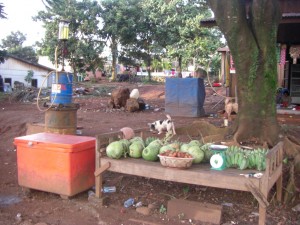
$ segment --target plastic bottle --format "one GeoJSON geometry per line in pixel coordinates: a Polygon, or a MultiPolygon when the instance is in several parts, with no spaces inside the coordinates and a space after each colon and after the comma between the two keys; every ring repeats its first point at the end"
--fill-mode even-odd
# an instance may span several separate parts
{"type": "Polygon", "coordinates": [[[89,190],[88,193],[88,197],[94,196],[96,194],[91,190],[89,190]]]}
{"type": "Polygon", "coordinates": [[[132,198],[130,198],[124,202],[124,207],[127,208],[133,205],[134,203],[134,199],[132,198]]]}
{"type": "Polygon", "coordinates": [[[91,198],[93,198],[95,196],[95,192],[91,191],[88,191],[88,199],[91,198]]]}
{"type": "Polygon", "coordinates": [[[107,187],[103,187],[102,192],[105,193],[111,193],[116,192],[116,187],[114,186],[111,186],[107,187]]]}
{"type": "Polygon", "coordinates": [[[95,193],[91,190],[89,191],[88,192],[88,201],[92,202],[95,201],[95,197],[96,197],[95,193]]]}
{"type": "Polygon", "coordinates": [[[143,205],[141,201],[135,204],[135,206],[136,208],[144,206],[143,205]]]}
{"type": "Polygon", "coordinates": [[[17,213],[16,217],[14,218],[16,219],[18,223],[22,221],[22,217],[21,213],[17,213]]]}
{"type": "Polygon", "coordinates": [[[224,126],[227,127],[228,125],[228,119],[224,118],[224,126]]]}

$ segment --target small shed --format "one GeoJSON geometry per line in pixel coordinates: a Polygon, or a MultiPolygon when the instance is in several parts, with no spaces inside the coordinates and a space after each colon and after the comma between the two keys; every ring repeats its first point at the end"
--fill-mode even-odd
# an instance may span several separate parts
{"type": "Polygon", "coordinates": [[[220,82],[227,88],[226,91],[226,95],[230,97],[236,97],[236,90],[237,80],[237,76],[235,72],[234,64],[232,58],[230,54],[230,50],[229,50],[228,46],[224,46],[226,47],[219,48],[217,51],[221,54],[221,78],[220,82]]]}
{"type": "Polygon", "coordinates": [[[0,74],[1,74],[4,81],[4,83],[8,83],[12,87],[14,87],[14,82],[19,82],[24,83],[25,86],[31,86],[39,88],[40,88],[44,82],[43,86],[47,86],[47,81],[43,82],[46,78],[46,76],[54,69],[36,63],[25,60],[15,56],[9,55],[3,64],[0,64],[0,74]],[[31,83],[29,84],[25,81],[25,77],[28,75],[28,71],[33,71],[33,75],[31,83]]]}

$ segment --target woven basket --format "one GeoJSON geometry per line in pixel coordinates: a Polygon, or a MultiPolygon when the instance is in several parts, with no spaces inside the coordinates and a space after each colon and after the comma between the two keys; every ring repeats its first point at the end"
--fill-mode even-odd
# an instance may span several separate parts
{"type": "Polygon", "coordinates": [[[167,167],[177,168],[184,169],[191,167],[192,163],[194,158],[182,158],[174,157],[164,156],[158,155],[158,156],[160,159],[161,165],[167,167]]]}

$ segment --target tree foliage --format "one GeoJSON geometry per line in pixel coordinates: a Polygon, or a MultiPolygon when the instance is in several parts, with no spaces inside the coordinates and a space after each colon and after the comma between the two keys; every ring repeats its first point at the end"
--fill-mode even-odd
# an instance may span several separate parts
{"type": "Polygon", "coordinates": [[[67,60],[74,70],[75,76],[77,72],[83,72],[87,70],[95,71],[97,68],[101,68],[103,64],[103,60],[100,56],[100,54],[103,50],[104,44],[100,36],[99,29],[99,23],[100,9],[99,4],[95,1],[85,0],[81,1],[71,0],[45,0],[46,7],[46,11],[41,11],[33,18],[37,21],[42,21],[46,30],[46,34],[44,40],[39,45],[40,49],[40,54],[49,56],[52,62],[62,63],[62,57],[64,53],[67,60]],[[58,25],[61,19],[69,21],[69,40],[64,42],[58,40],[58,25]],[[55,58],[55,48],[59,48],[57,60],[55,58]],[[63,49],[66,47],[67,51],[63,49]]]}
{"type": "Polygon", "coordinates": [[[36,63],[38,62],[38,58],[36,52],[32,46],[23,46],[23,45],[26,40],[26,35],[25,35],[19,31],[15,31],[17,32],[13,32],[4,39],[2,39],[2,43],[1,48],[2,48],[7,51],[7,53],[22,59],[32,62],[36,63]]]}
{"type": "Polygon", "coordinates": [[[137,21],[140,16],[140,0],[103,0],[101,3],[102,12],[101,10],[102,27],[101,31],[102,37],[106,42],[109,46],[111,50],[112,60],[112,80],[116,79],[116,72],[115,70],[117,62],[118,56],[120,61],[121,62],[126,63],[134,65],[135,61],[128,57],[130,50],[119,53],[118,46],[123,46],[128,43],[132,43],[135,39],[136,31],[136,27],[137,21]]]}
{"type": "Polygon", "coordinates": [[[4,9],[5,5],[4,7],[3,3],[0,3],[0,19],[6,19],[7,17],[6,16],[6,12],[5,14],[4,9]]]}
{"type": "Polygon", "coordinates": [[[34,71],[32,70],[28,70],[26,77],[24,79],[26,82],[30,84],[34,75],[34,71]]]}
{"type": "MultiPolygon", "coordinates": [[[[5,59],[7,55],[7,51],[1,49],[0,52],[0,64],[5,62],[5,59]]],[[[1,2],[0,5],[0,19],[6,19],[6,13],[4,11],[4,6],[1,2]]]]}
{"type": "MultiPolygon", "coordinates": [[[[216,29],[213,31],[200,27],[200,19],[206,16],[209,12],[205,1],[201,0],[174,0],[170,1],[158,0],[103,0],[98,3],[87,0],[80,1],[76,0],[45,0],[46,10],[39,12],[35,19],[43,22],[46,29],[46,35],[42,43],[39,44],[42,55],[48,55],[54,63],[55,48],[60,45],[56,36],[58,28],[58,23],[61,18],[70,21],[70,38],[66,43],[69,54],[68,59],[74,70],[79,70],[94,69],[100,66],[101,59],[99,56],[103,50],[103,45],[107,45],[110,49],[112,62],[112,80],[116,78],[115,70],[117,62],[127,65],[139,66],[146,65],[151,80],[150,68],[154,65],[158,70],[165,69],[164,65],[158,66],[164,59],[164,63],[178,60],[180,72],[182,61],[185,67],[191,64],[196,64],[200,67],[205,67],[205,64],[220,45],[220,32],[216,29]],[[206,57],[206,61],[201,59],[206,57]]],[[[59,50],[59,63],[61,63],[61,54],[59,50]]]]}
{"type": "Polygon", "coordinates": [[[207,8],[206,4],[201,1],[194,0],[188,1],[182,1],[179,0],[175,1],[171,1],[162,8],[164,17],[163,19],[165,27],[171,27],[166,35],[167,39],[165,40],[168,56],[178,61],[178,70],[181,74],[182,68],[182,62],[192,58],[188,57],[189,52],[188,50],[191,44],[195,43],[196,39],[200,40],[199,32],[200,32],[199,26],[200,22],[200,18],[207,13],[207,8]]]}
{"type": "MultiPolygon", "coordinates": [[[[135,35],[133,39],[125,44],[124,51],[128,51],[129,55],[135,56],[138,61],[142,60],[146,65],[148,73],[148,79],[151,80],[150,68],[151,68],[153,58],[158,54],[159,54],[163,51],[156,41],[157,32],[159,28],[158,23],[152,15],[155,10],[160,8],[159,1],[141,1],[140,6],[140,10],[139,17],[136,22],[134,33],[135,35]]],[[[163,38],[163,36],[160,37],[163,38]]]]}
{"type": "Polygon", "coordinates": [[[153,18],[156,18],[156,21],[160,21],[156,39],[160,46],[166,49],[166,54],[169,58],[178,60],[178,71],[181,72],[184,66],[186,69],[189,64],[196,64],[200,67],[205,67],[209,60],[210,56],[221,44],[220,40],[221,34],[218,29],[210,30],[206,28],[200,27],[200,20],[210,14],[208,7],[204,1],[198,0],[192,0],[186,1],[176,0],[167,2],[161,1],[157,1],[161,3],[160,9],[155,16],[152,14],[153,18]]]}
{"type": "Polygon", "coordinates": [[[130,29],[135,36],[125,43],[122,43],[122,56],[139,60],[136,62],[145,62],[147,69],[151,68],[156,62],[153,65],[152,60],[157,60],[161,61],[162,58],[169,58],[169,60],[179,60],[179,71],[181,71],[181,62],[184,61],[186,67],[193,62],[204,68],[204,63],[199,64],[202,61],[197,59],[205,56],[207,62],[212,54],[221,45],[220,41],[221,33],[216,29],[212,31],[204,28],[200,27],[200,19],[209,14],[208,7],[203,0],[191,0],[187,1],[179,0],[168,1],[156,0],[149,0],[147,1],[141,1],[137,8],[140,7],[138,17],[135,17],[135,23],[130,29]],[[203,48],[199,51],[199,44],[202,44],[203,48]]]}
{"type": "Polygon", "coordinates": [[[10,49],[13,49],[17,47],[18,46],[22,46],[24,42],[25,40],[26,42],[26,35],[25,35],[19,31],[15,32],[10,32],[12,33],[5,38],[7,39],[3,39],[2,42],[2,47],[10,49]]]}
{"type": "Polygon", "coordinates": [[[3,50],[0,50],[0,64],[5,62],[6,56],[7,58],[7,51],[3,50]]]}

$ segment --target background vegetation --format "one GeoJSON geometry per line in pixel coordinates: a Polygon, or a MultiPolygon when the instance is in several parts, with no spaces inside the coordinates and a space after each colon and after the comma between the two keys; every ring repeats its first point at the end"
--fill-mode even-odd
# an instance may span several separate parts
{"type": "MultiPolygon", "coordinates": [[[[221,32],[217,29],[208,29],[200,26],[200,19],[211,17],[211,13],[205,1],[201,0],[106,0],[99,1],[82,0],[43,0],[46,9],[33,16],[33,20],[43,22],[46,32],[45,37],[34,46],[22,46],[27,36],[17,31],[10,34],[7,38],[2,40],[1,48],[11,54],[37,63],[37,55],[48,56],[54,64],[55,60],[55,51],[58,46],[58,64],[60,64],[64,53],[75,74],[100,69],[104,70],[104,65],[109,65],[113,80],[116,76],[115,68],[118,63],[129,66],[142,66],[148,70],[149,79],[151,79],[150,72],[176,69],[179,75],[190,66],[196,68],[205,68],[215,52],[221,45],[221,32]],[[58,24],[61,18],[70,22],[70,36],[68,41],[64,42],[58,40],[58,24]]],[[[211,64],[212,71],[218,71],[220,57],[211,64]]]]}

